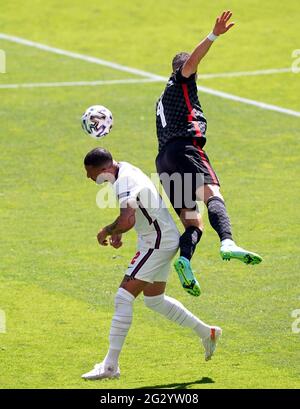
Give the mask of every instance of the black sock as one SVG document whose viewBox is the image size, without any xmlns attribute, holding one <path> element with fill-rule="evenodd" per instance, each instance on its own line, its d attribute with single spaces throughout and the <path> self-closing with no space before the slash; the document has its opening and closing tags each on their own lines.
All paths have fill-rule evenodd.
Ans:
<svg viewBox="0 0 300 409">
<path fill-rule="evenodd" d="M 209 220 L 211 225 L 218 234 L 221 241 L 228 239 L 232 239 L 231 224 L 227 212 L 224 201 L 220 198 L 216 196 L 212 196 L 207 202 L 208 214 Z"/>
<path fill-rule="evenodd" d="M 188 226 L 185 231 L 180 238 L 179 244 L 180 250 L 180 256 L 182 256 L 188 259 L 190 261 L 195 250 L 196 246 L 200 240 L 202 235 L 202 232 L 198 227 L 194 226 Z"/>
</svg>

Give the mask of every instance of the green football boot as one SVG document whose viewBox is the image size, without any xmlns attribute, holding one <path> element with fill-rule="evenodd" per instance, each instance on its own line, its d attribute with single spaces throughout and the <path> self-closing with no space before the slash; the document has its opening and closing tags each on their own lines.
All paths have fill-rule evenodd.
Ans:
<svg viewBox="0 0 300 409">
<path fill-rule="evenodd" d="M 252 264 L 250 265 L 258 264 L 262 261 L 262 257 L 259 255 L 253 252 L 251 252 L 242 248 L 237 246 L 232 240 L 224 240 L 220 250 L 220 254 L 223 260 L 226 260 L 237 259 L 241 261 L 246 264 Z"/>
<path fill-rule="evenodd" d="M 192 271 L 189 260 L 184 257 L 180 256 L 174 263 L 174 266 L 180 280 L 182 287 L 190 294 L 194 296 L 199 296 L 201 292 L 200 286 Z"/>
</svg>

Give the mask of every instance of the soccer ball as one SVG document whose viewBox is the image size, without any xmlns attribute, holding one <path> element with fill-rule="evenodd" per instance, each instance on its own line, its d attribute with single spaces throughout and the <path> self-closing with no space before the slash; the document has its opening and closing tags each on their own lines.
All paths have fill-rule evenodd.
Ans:
<svg viewBox="0 0 300 409">
<path fill-rule="evenodd" d="M 86 132 L 92 137 L 96 139 L 100 139 L 109 133 L 112 128 L 113 124 L 113 117 L 111 111 L 105 107 L 100 105 L 95 105 L 88 108 L 83 115 L 81 119 L 82 128 Z"/>
</svg>

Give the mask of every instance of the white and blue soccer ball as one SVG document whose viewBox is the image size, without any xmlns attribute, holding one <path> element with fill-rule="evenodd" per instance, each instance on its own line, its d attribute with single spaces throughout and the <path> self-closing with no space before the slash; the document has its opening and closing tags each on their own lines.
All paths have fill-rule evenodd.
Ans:
<svg viewBox="0 0 300 409">
<path fill-rule="evenodd" d="M 93 105 L 86 110 L 81 119 L 82 129 L 92 137 L 96 139 L 100 139 L 106 135 L 111 131 L 113 124 L 113 117 L 111 111 L 105 107 L 100 105 Z"/>
</svg>

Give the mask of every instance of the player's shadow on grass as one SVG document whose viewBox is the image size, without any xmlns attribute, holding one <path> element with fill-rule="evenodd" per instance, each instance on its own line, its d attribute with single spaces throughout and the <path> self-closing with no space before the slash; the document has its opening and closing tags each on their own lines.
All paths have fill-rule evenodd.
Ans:
<svg viewBox="0 0 300 409">
<path fill-rule="evenodd" d="M 208 377 L 202 377 L 201 379 L 194 381 L 182 383 L 176 383 L 160 385 L 146 386 L 139 388 L 135 388 L 138 389 L 154 389 L 165 388 L 182 389 L 186 389 L 188 386 L 200 384 L 204 384 L 215 383 L 214 380 Z"/>
</svg>

